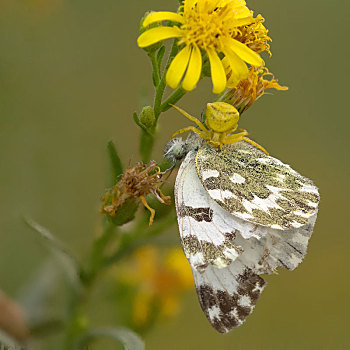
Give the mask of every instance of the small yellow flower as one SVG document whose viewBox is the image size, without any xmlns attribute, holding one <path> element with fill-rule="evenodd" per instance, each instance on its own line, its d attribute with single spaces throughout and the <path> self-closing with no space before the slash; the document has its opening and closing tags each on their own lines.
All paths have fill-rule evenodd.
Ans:
<svg viewBox="0 0 350 350">
<path fill-rule="evenodd" d="M 258 53 L 266 51 L 271 55 L 269 41 L 272 41 L 270 37 L 268 36 L 268 32 L 267 28 L 263 24 L 265 20 L 260 14 L 254 19 L 254 22 L 248 25 L 241 27 L 240 31 L 236 37 L 236 40 L 240 41 L 246 44 L 249 48 Z"/>
<path fill-rule="evenodd" d="M 155 246 L 145 246 L 137 249 L 133 254 L 130 260 L 119 270 L 117 275 L 121 281 L 129 285 L 135 286 L 137 290 L 133 304 L 133 321 L 139 327 L 145 326 L 152 318 L 153 312 L 159 312 L 161 316 L 171 316 L 178 310 L 180 298 L 182 293 L 193 288 L 193 280 L 191 270 L 182 250 L 178 248 L 171 249 L 165 253 L 160 252 Z"/>
<path fill-rule="evenodd" d="M 237 86 L 227 91 L 220 101 L 226 102 L 232 105 L 241 113 L 242 113 L 247 109 L 258 99 L 265 94 L 265 90 L 270 89 L 274 89 L 283 91 L 288 90 L 288 87 L 280 86 L 273 76 L 266 67 L 250 68 L 248 78 L 241 80 Z M 265 79 L 266 76 L 270 76 L 272 78 L 269 80 Z M 230 74 L 228 65 L 226 69 Z M 230 77 L 228 80 L 230 81 Z"/>
<path fill-rule="evenodd" d="M 182 87 L 188 91 L 193 90 L 200 78 L 202 70 L 202 53 L 206 53 L 209 59 L 214 93 L 221 93 L 225 89 L 227 81 L 224 67 L 220 57 L 226 57 L 232 71 L 232 75 L 236 77 L 237 83 L 248 75 L 247 63 L 253 66 L 260 66 L 264 63 L 259 54 L 247 46 L 246 40 L 243 29 L 247 26 L 256 23 L 251 11 L 247 8 L 245 0 L 185 0 L 183 10 L 178 13 L 168 12 L 155 12 L 147 16 L 143 23 L 144 28 L 148 25 L 166 20 L 177 23 L 172 26 L 161 26 L 149 29 L 142 33 L 138 39 L 138 46 L 147 47 L 160 41 L 171 38 L 179 38 L 179 44 L 182 48 L 173 60 L 167 72 L 166 77 L 167 84 L 175 89 L 183 78 Z"/>
</svg>

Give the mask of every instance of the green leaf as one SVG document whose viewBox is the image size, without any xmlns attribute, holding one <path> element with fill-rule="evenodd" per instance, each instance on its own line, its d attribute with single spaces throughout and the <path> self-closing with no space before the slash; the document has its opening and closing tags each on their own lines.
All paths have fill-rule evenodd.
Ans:
<svg viewBox="0 0 350 350">
<path fill-rule="evenodd" d="M 114 225 L 119 226 L 123 225 L 133 220 L 139 204 L 140 203 L 133 198 L 129 198 L 131 199 L 128 199 L 120 206 L 116 212 L 115 216 L 108 216 L 108 217 L 112 222 Z"/>
<path fill-rule="evenodd" d="M 158 66 L 160 69 L 161 65 L 165 52 L 165 46 L 162 46 L 159 50 L 157 54 L 157 59 L 156 57 L 158 64 Z"/>
<path fill-rule="evenodd" d="M 4 349 L 14 350 L 20 350 L 24 348 L 17 342 L 17 341 L 0 329 L 0 346 L 1 344 L 0 350 L 1 348 L 2 350 L 4 345 L 5 348 Z"/>
<path fill-rule="evenodd" d="M 43 328 L 54 328 L 54 323 L 58 324 L 57 320 L 63 318 L 65 315 L 65 310 L 68 294 L 70 295 L 67 290 L 66 286 L 64 273 L 52 256 L 41 264 L 40 265 L 34 275 L 29 277 L 29 278 L 21 288 L 17 294 L 17 299 L 26 312 L 27 321 L 30 325 L 30 331 L 32 335 Z M 59 294 L 60 298 L 56 298 Z"/>
<path fill-rule="evenodd" d="M 76 289 L 80 289 L 80 282 L 79 275 L 80 269 L 79 265 L 77 261 L 71 252 L 65 244 L 60 241 L 55 237 L 45 228 L 40 225 L 29 217 L 24 217 L 25 223 L 33 230 L 38 233 L 52 253 L 53 256 L 59 261 L 63 268 L 68 278 L 71 283 Z"/>
<path fill-rule="evenodd" d="M 119 342 L 123 345 L 124 350 L 144 350 L 145 346 L 143 341 L 140 336 L 131 330 L 127 328 L 123 327 L 114 327 L 116 328 L 109 327 L 101 328 L 93 329 L 85 333 L 81 338 L 78 343 L 78 349 L 83 349 L 87 345 L 93 340 L 99 338 L 103 338 L 105 337 L 113 339 Z"/>
<path fill-rule="evenodd" d="M 140 121 L 138 116 L 136 112 L 134 112 L 133 115 L 133 119 L 134 121 L 142 130 L 143 131 L 148 134 L 151 135 L 147 129 L 145 127 Z"/>
<path fill-rule="evenodd" d="M 121 161 L 119 156 L 118 155 L 115 145 L 113 141 L 109 141 L 107 145 L 108 153 L 110 161 L 111 167 L 112 181 L 112 185 L 116 183 L 115 182 L 119 175 L 123 173 L 123 169 Z"/>
<path fill-rule="evenodd" d="M 155 87 L 157 87 L 159 83 L 158 80 L 158 72 L 154 71 L 152 73 L 152 82 Z"/>
</svg>

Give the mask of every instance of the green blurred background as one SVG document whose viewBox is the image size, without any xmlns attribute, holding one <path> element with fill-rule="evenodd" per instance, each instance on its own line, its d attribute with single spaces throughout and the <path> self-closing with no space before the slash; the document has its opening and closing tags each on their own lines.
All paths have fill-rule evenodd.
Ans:
<svg viewBox="0 0 350 350">
<path fill-rule="evenodd" d="M 139 20 L 146 10 L 176 10 L 178 0 L 0 0 L 0 194 L 0 289 L 13 296 L 48 256 L 46 251 L 21 220 L 22 214 L 28 214 L 69 244 L 79 257 L 85 256 L 99 224 L 99 197 L 107 183 L 106 142 L 114 140 L 125 163 L 138 161 L 138 130 L 132 119 L 132 112 L 153 96 L 150 65 L 144 52 L 136 46 Z M 348 225 L 349 172 L 349 121 L 347 104 L 349 47 L 346 37 L 350 3 L 338 0 L 278 1 L 249 0 L 248 4 L 256 13 L 262 12 L 273 39 L 271 59 L 266 59 L 267 65 L 281 83 L 289 86 L 290 90 L 265 96 L 244 115 L 240 125 L 250 131 L 250 136 L 261 144 L 273 155 L 290 164 L 304 175 L 313 179 L 320 189 L 321 205 L 318 220 L 305 262 L 294 272 L 283 271 L 277 276 L 267 276 L 269 285 L 245 325 L 224 336 L 216 333 L 210 326 L 202 313 L 194 292 L 185 299 L 181 313 L 175 318 L 157 325 L 146 337 L 147 349 L 349 349 L 349 273 L 346 267 L 350 241 Z M 185 97 L 179 104 L 194 115 L 200 115 L 206 102 L 212 100 L 210 80 L 199 83 L 199 88 Z M 156 146 L 156 157 L 160 157 L 164 145 L 174 131 L 188 124 L 185 119 L 173 111 L 168 111 L 160 120 L 161 135 Z M 168 235 L 178 237 L 175 226 Z"/>
</svg>

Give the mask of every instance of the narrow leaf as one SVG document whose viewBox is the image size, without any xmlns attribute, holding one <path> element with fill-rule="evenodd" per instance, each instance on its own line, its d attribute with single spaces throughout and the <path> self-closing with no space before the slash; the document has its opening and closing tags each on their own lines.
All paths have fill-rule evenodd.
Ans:
<svg viewBox="0 0 350 350">
<path fill-rule="evenodd" d="M 108 153 L 110 161 L 111 167 L 111 171 L 112 175 L 113 183 L 114 184 L 118 176 L 123 173 L 123 169 L 121 161 L 119 156 L 118 155 L 115 145 L 113 141 L 109 141 L 107 145 Z"/>
<path fill-rule="evenodd" d="M 78 344 L 78 349 L 84 349 L 84 346 L 88 345 L 92 340 L 99 338 L 103 338 L 105 337 L 113 339 L 119 342 L 123 345 L 124 350 L 144 350 L 145 346 L 143 341 L 139 335 L 127 328 L 123 327 L 114 328 L 110 327 L 111 328 L 105 327 L 107 328 L 102 328 L 94 329 L 89 331 L 84 335 L 83 335 Z"/>
<path fill-rule="evenodd" d="M 165 46 L 162 46 L 159 50 L 157 54 L 157 57 L 156 57 L 159 69 L 161 66 L 161 65 L 165 52 Z"/>
<path fill-rule="evenodd" d="M 134 122 L 139 126 L 142 130 L 143 131 L 151 136 L 152 136 L 148 130 L 146 130 L 148 129 L 144 127 L 140 121 L 136 112 L 134 112 L 133 115 Z"/>
<path fill-rule="evenodd" d="M 159 83 L 157 79 L 157 72 L 153 71 L 152 74 L 152 81 L 154 86 L 157 87 Z"/>
<path fill-rule="evenodd" d="M 27 225 L 33 230 L 39 234 L 56 259 L 60 262 L 69 280 L 76 289 L 80 287 L 79 273 L 80 269 L 77 261 L 69 249 L 64 244 L 51 234 L 48 230 L 37 223 L 29 217 L 25 217 L 24 220 Z"/>
</svg>

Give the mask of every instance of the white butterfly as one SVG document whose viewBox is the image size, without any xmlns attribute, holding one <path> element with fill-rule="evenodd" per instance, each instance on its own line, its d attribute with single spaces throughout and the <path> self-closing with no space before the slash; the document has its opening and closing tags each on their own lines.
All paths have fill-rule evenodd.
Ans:
<svg viewBox="0 0 350 350">
<path fill-rule="evenodd" d="M 274 273 L 279 266 L 291 270 L 295 269 L 305 256 L 309 239 L 312 233 L 316 218 L 319 199 L 318 191 L 311 181 L 300 175 L 289 166 L 274 158 L 267 155 L 260 149 L 243 140 L 218 148 L 207 143 L 200 137 L 192 136 L 186 143 L 180 142 L 176 139 L 169 144 L 166 150 L 168 158 L 178 158 L 187 153 L 178 172 L 175 185 L 175 202 L 181 239 L 184 251 L 192 269 L 198 297 L 203 311 L 214 328 L 221 333 L 225 333 L 242 324 L 252 311 L 266 283 L 259 275 Z"/>
</svg>

